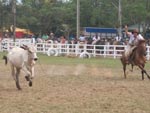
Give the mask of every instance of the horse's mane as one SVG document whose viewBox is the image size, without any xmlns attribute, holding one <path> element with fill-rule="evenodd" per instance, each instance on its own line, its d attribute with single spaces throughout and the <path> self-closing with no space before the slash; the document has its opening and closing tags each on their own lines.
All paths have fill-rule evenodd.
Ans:
<svg viewBox="0 0 150 113">
<path fill-rule="evenodd" d="M 145 40 L 139 40 L 139 42 L 137 46 L 133 52 L 133 53 L 135 56 L 134 57 L 138 56 L 136 57 L 141 58 L 145 57 L 146 49 L 145 41 L 146 42 Z"/>
<path fill-rule="evenodd" d="M 138 46 L 142 46 L 145 45 L 146 41 L 144 40 L 139 40 L 138 45 Z"/>
<path fill-rule="evenodd" d="M 145 42 L 147 41 L 143 40 L 139 40 L 139 42 L 137 46 L 137 51 L 142 54 L 144 52 L 145 54 L 146 50 L 146 47 Z"/>
</svg>

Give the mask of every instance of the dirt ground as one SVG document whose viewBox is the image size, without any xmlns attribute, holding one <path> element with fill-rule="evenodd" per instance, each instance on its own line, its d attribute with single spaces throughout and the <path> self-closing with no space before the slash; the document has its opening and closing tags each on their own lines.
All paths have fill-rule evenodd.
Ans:
<svg viewBox="0 0 150 113">
<path fill-rule="evenodd" d="M 0 73 L 0 80 L 1 78 L 0 87 L 0 113 L 150 113 L 150 82 L 145 76 L 145 80 L 143 82 L 141 79 L 140 71 L 136 68 L 132 74 L 129 70 L 128 75 L 126 81 L 123 77 L 123 73 L 121 68 L 117 69 L 105 68 L 106 67 L 100 68 L 96 66 L 87 66 L 82 64 L 73 66 L 61 65 L 44 65 L 38 64 L 35 68 L 35 77 L 33 83 L 33 87 L 29 87 L 23 76 L 24 74 L 22 71 L 20 78 L 20 83 L 23 91 L 19 91 L 16 89 L 14 81 L 10 75 L 10 70 L 9 66 L 4 67 L 3 63 L 0 68 L 1 72 Z"/>
</svg>

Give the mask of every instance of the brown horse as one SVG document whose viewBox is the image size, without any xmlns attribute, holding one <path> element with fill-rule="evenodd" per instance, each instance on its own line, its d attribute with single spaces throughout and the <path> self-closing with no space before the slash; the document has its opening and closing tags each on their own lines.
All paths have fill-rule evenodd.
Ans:
<svg viewBox="0 0 150 113">
<path fill-rule="evenodd" d="M 133 50 L 131 55 L 130 56 L 130 60 L 127 64 L 126 59 L 128 58 L 125 57 L 125 53 L 123 53 L 121 58 L 120 59 L 122 63 L 123 66 L 124 76 L 126 79 L 126 65 L 131 64 L 132 68 L 133 71 L 133 66 L 137 66 L 141 69 L 142 79 L 143 81 L 144 79 L 144 72 L 147 76 L 149 80 L 150 78 L 150 76 L 149 75 L 144 68 L 145 67 L 146 59 L 146 54 L 145 56 L 146 51 L 145 40 L 140 40 L 136 48 Z"/>
</svg>

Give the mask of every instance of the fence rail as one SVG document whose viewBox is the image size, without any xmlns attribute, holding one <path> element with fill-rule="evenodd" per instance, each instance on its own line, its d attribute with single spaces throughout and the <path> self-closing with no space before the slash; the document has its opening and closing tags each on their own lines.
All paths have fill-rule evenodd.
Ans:
<svg viewBox="0 0 150 113">
<path fill-rule="evenodd" d="M 56 56 L 63 55 L 73 55 L 81 57 L 81 55 L 87 55 L 89 57 L 97 57 L 101 56 L 102 57 L 106 57 L 119 58 L 122 54 L 126 47 L 125 45 L 97 45 L 79 44 L 59 44 L 61 43 L 56 44 L 52 43 L 48 43 L 44 42 L 45 43 L 36 43 L 37 52 L 40 53 L 46 54 L 50 56 L 52 55 Z M 15 42 L 15 43 L 11 40 L 5 40 L 1 42 L 0 46 L 0 50 L 3 51 L 8 51 L 15 46 L 20 46 L 24 44 L 27 45 L 33 44 L 31 40 L 29 39 L 20 40 Z M 149 60 L 150 58 L 150 46 L 147 46 L 147 60 Z"/>
</svg>

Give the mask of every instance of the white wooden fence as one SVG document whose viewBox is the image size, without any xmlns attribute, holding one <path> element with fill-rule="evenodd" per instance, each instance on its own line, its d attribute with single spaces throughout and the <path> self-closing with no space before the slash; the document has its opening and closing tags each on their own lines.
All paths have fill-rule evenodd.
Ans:
<svg viewBox="0 0 150 113">
<path fill-rule="evenodd" d="M 55 55 L 53 56 L 67 55 L 71 55 L 80 56 L 85 54 L 89 57 L 106 57 L 119 58 L 124 50 L 125 50 L 126 46 L 122 45 L 97 45 L 79 44 L 59 44 L 61 43 L 55 44 L 51 42 L 53 41 L 50 41 L 50 43 L 45 42 L 41 43 L 36 43 L 37 52 L 40 53 L 47 54 L 48 56 Z M 0 50 L 3 51 L 9 51 L 12 47 L 16 46 L 20 46 L 24 44 L 27 45 L 33 44 L 31 39 L 18 39 L 14 44 L 13 40 L 9 40 L 9 39 L 7 40 L 3 40 L 0 45 Z M 149 61 L 150 57 L 150 46 L 147 46 L 147 58 Z"/>
</svg>

